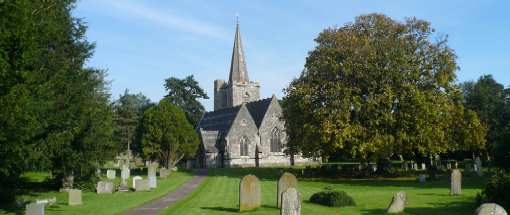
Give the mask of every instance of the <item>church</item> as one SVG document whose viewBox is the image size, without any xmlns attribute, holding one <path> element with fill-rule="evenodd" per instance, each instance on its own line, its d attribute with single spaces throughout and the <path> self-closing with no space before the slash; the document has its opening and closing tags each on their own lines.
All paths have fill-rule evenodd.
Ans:
<svg viewBox="0 0 510 215">
<path fill-rule="evenodd" d="M 260 99 L 260 83 L 250 81 L 243 49 L 240 32 L 239 23 L 237 23 L 231 60 L 230 72 L 228 82 L 221 80 L 214 80 L 214 111 L 206 112 L 202 117 L 197 128 L 201 142 L 197 158 L 198 164 L 201 168 L 214 167 L 239 167 L 258 166 L 291 165 L 291 158 L 284 153 L 287 141 L 281 107 L 274 94 L 271 98 Z M 310 161 L 295 154 L 292 159 L 294 163 L 304 163 Z"/>
</svg>

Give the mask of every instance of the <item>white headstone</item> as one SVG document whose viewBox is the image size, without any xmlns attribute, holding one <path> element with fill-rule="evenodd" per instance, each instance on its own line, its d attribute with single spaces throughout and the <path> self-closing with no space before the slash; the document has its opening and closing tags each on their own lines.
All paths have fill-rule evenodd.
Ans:
<svg viewBox="0 0 510 215">
<path fill-rule="evenodd" d="M 109 169 L 108 171 L 107 169 L 107 178 L 111 180 L 115 179 L 116 177 L 116 171 L 114 170 Z"/>
<path fill-rule="evenodd" d="M 508 215 L 504 208 L 497 204 L 493 203 L 485 203 L 478 207 L 475 212 L 475 215 Z"/>
<path fill-rule="evenodd" d="M 44 207 L 45 204 L 43 203 L 39 203 L 35 202 L 26 205 L 26 212 L 25 210 L 26 215 L 43 215 L 45 214 Z"/>
<path fill-rule="evenodd" d="M 136 180 L 140 180 L 144 179 L 140 176 L 134 176 L 132 179 L 132 187 L 135 188 L 135 184 Z"/>
<path fill-rule="evenodd" d="M 421 168 L 422 170 L 426 170 L 426 164 L 425 163 L 421 163 Z"/>
<path fill-rule="evenodd" d="M 450 195 L 460 195 L 461 193 L 461 186 L 462 176 L 460 170 L 456 169 L 453 169 L 451 175 L 451 184 Z"/>
<path fill-rule="evenodd" d="M 281 206 L 280 215 L 300 215 L 301 213 L 301 198 L 300 194 L 295 188 L 291 187 L 286 190 L 286 191 L 282 193 L 282 201 Z"/>
<path fill-rule="evenodd" d="M 128 166 L 126 165 L 124 165 L 121 171 L 121 179 L 128 179 L 130 176 L 130 170 Z"/>
<path fill-rule="evenodd" d="M 388 205 L 387 213 L 400 213 L 404 211 L 407 200 L 406 192 L 400 191 L 399 192 L 395 193 L 389 206 Z"/>
<path fill-rule="evenodd" d="M 150 176 L 148 177 L 149 183 L 149 188 L 153 189 L 157 188 L 157 177 L 155 176 Z"/>
<path fill-rule="evenodd" d="M 113 182 L 109 181 L 99 181 L 97 184 L 96 190 L 97 194 L 109 194 L 113 193 L 114 187 L 114 186 Z"/>
</svg>

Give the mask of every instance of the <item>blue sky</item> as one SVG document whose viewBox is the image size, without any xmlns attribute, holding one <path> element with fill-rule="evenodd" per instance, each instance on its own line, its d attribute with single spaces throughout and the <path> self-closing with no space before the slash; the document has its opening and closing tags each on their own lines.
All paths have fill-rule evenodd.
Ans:
<svg viewBox="0 0 510 215">
<path fill-rule="evenodd" d="M 241 26 L 241 31 L 250 79 L 261 83 L 261 97 L 270 97 L 273 93 L 282 98 L 282 89 L 302 70 L 307 53 L 316 46 L 313 40 L 323 29 L 332 26 L 339 26 L 352 21 L 358 15 L 376 12 L 385 14 L 398 20 L 413 16 L 430 21 L 439 35 L 448 35 L 450 47 L 456 51 L 460 68 L 457 74 L 458 81 L 475 80 L 482 74 L 492 74 L 498 81 L 506 86 L 510 85 L 510 1 L 446 1 L 442 0 L 424 1 L 385 1 L 373 0 L 367 1 L 231 1 L 227 0 L 209 1 L 162 1 L 106 0 L 80 0 L 73 15 L 84 19 L 89 27 L 87 35 L 88 40 L 96 43 L 95 54 L 87 65 L 108 70 L 108 78 L 111 82 L 112 97 L 116 99 L 126 88 L 134 93 L 141 92 L 153 101 L 158 101 L 166 94 L 163 85 L 165 79 L 171 76 L 182 78 L 192 73 L 211 98 L 214 79 L 228 79 L 228 75 L 235 28 L 235 18 L 238 13 Z M 207 110 L 211 110 L 214 102 L 210 99 L 202 101 Z"/>
</svg>

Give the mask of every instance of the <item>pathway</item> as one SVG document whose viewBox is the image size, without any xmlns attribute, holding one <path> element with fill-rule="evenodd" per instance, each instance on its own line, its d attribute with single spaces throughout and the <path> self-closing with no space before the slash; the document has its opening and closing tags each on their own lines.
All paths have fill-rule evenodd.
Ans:
<svg viewBox="0 0 510 215">
<path fill-rule="evenodd" d="M 193 178 L 182 185 L 176 190 L 168 193 L 164 196 L 157 199 L 153 200 L 138 207 L 130 209 L 122 213 L 122 215 L 153 215 L 158 213 L 167 208 L 177 201 L 183 198 L 188 194 L 196 189 L 205 178 L 207 174 L 207 169 L 200 169 L 196 171 L 197 174 Z"/>
</svg>

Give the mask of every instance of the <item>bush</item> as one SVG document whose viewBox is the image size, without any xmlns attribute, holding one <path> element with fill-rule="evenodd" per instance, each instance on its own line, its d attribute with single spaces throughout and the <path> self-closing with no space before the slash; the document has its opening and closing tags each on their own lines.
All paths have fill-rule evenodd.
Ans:
<svg viewBox="0 0 510 215">
<path fill-rule="evenodd" d="M 333 207 L 354 206 L 355 204 L 354 200 L 348 195 L 343 191 L 337 191 L 325 190 L 327 191 L 323 191 L 313 194 L 310 198 L 310 202 L 311 202 L 331 207 Z"/>
<path fill-rule="evenodd" d="M 491 178 L 483 191 L 477 195 L 477 204 L 488 203 L 496 203 L 500 205 L 507 210 L 510 209 L 510 174 L 503 171 L 497 171 Z"/>
</svg>

